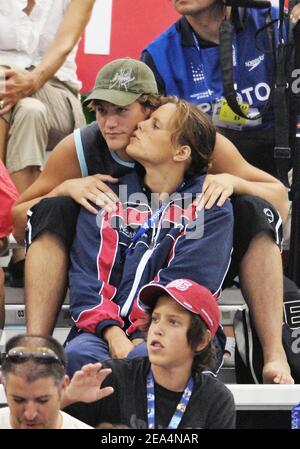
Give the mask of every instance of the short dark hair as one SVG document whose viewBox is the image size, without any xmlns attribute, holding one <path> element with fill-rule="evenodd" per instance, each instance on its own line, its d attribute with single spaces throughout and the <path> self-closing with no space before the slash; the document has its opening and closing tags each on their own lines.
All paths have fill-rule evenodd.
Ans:
<svg viewBox="0 0 300 449">
<path fill-rule="evenodd" d="M 195 353 L 192 366 L 192 372 L 194 375 L 199 374 L 203 371 L 209 368 L 214 368 L 216 364 L 216 350 L 214 345 L 211 340 L 208 345 L 201 351 Z M 191 316 L 191 324 L 187 332 L 187 339 L 188 343 L 194 352 L 196 348 L 202 341 L 205 333 L 208 328 L 204 322 L 201 317 L 191 312 L 189 312 Z M 153 307 L 145 311 L 146 316 L 144 321 L 140 328 L 145 334 L 147 334 L 151 323 L 152 315 L 155 305 Z"/>
<path fill-rule="evenodd" d="M 165 103 L 167 98 L 169 98 L 170 97 L 165 97 L 159 94 L 142 94 L 136 101 L 140 103 L 144 108 L 148 108 L 152 110 L 153 111 L 157 109 Z"/>
<path fill-rule="evenodd" d="M 5 384 L 8 374 L 11 373 L 23 377 L 28 382 L 33 382 L 39 379 L 39 378 L 52 377 L 57 386 L 60 384 L 66 372 L 66 364 L 67 362 L 64 350 L 60 343 L 51 336 L 44 336 L 33 334 L 20 334 L 13 337 L 7 342 L 5 350 L 7 354 L 12 349 L 18 347 L 27 347 L 31 349 L 42 347 L 52 350 L 59 359 L 58 363 L 50 363 L 48 364 L 40 363 L 31 357 L 23 363 L 19 364 L 15 363 L 4 357 L 4 360 L 1 367 L 3 379 Z"/>
</svg>

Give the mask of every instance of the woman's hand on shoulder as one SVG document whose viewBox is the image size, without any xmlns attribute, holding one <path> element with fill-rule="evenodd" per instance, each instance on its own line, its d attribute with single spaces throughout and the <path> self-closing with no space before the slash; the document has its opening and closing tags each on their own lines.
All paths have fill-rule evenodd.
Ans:
<svg viewBox="0 0 300 449">
<path fill-rule="evenodd" d="M 207 175 L 203 184 L 203 188 L 202 193 L 198 196 L 194 202 L 194 205 L 196 205 L 198 211 L 204 209 L 209 209 L 215 204 L 220 207 L 224 205 L 225 201 L 234 193 L 235 181 L 235 176 L 225 173 L 220 174 L 209 174 Z"/>
</svg>

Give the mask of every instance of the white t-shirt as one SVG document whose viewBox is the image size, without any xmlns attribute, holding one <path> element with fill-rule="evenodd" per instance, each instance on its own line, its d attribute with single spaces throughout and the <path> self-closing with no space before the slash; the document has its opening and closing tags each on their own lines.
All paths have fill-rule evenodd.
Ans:
<svg viewBox="0 0 300 449">
<path fill-rule="evenodd" d="M 62 411 L 60 411 L 60 412 L 62 416 L 62 424 L 61 429 L 92 429 L 92 427 L 77 419 L 66 413 Z M 0 408 L 0 429 L 12 429 L 10 422 L 10 412 L 8 407 L 3 407 L 5 408 Z"/>
<path fill-rule="evenodd" d="M 23 69 L 39 64 L 48 48 L 53 42 L 56 32 L 69 5 L 72 0 L 38 0 L 29 16 L 22 11 L 27 6 L 27 0 L 0 0 L 0 65 L 7 65 Z M 78 80 L 76 72 L 77 68 L 75 60 L 77 50 L 77 46 L 75 46 L 55 75 L 59 80 L 73 82 L 80 90 L 81 84 Z"/>
</svg>

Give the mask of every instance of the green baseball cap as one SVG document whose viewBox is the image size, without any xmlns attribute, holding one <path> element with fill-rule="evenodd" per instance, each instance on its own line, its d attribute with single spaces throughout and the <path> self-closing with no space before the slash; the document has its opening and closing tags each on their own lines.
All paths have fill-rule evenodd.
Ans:
<svg viewBox="0 0 300 449">
<path fill-rule="evenodd" d="M 127 58 L 121 58 L 113 61 L 105 65 L 98 73 L 93 90 L 83 103 L 85 104 L 93 100 L 103 100 L 119 106 L 126 106 L 134 102 L 143 94 L 157 94 L 158 92 L 156 81 L 152 71 L 146 64 L 138 60 Z"/>
</svg>

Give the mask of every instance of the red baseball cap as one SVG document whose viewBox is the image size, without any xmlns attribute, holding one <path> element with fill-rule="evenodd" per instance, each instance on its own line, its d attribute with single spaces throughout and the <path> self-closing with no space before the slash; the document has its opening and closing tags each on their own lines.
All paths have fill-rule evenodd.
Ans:
<svg viewBox="0 0 300 449">
<path fill-rule="evenodd" d="M 213 336 L 214 336 L 219 325 L 221 316 L 218 304 L 215 298 L 207 288 L 189 279 L 177 279 L 164 286 L 158 283 L 151 283 L 144 286 L 139 293 L 139 300 L 147 307 L 153 307 L 155 304 L 157 299 L 161 294 L 166 293 L 169 295 L 187 310 L 200 316 L 207 326 Z"/>
</svg>

